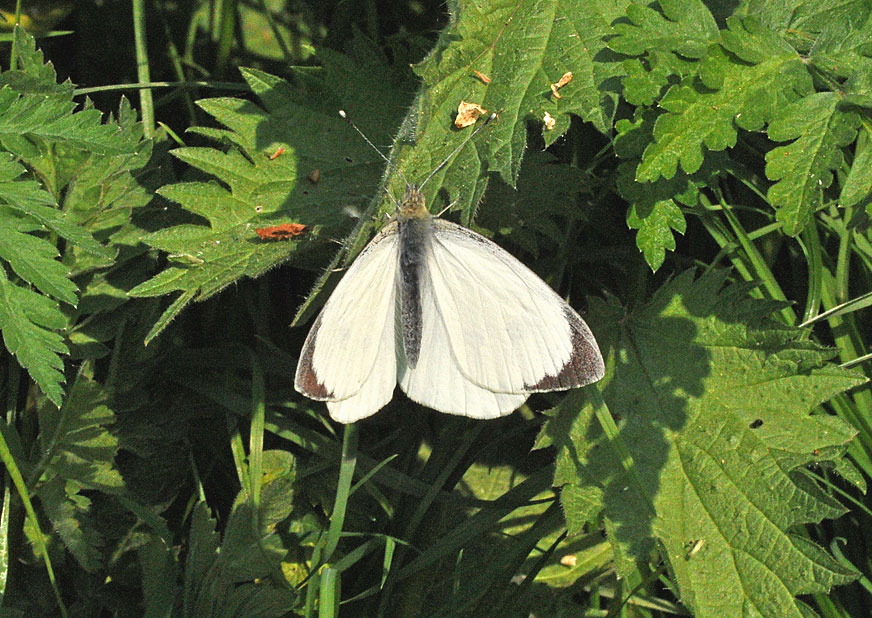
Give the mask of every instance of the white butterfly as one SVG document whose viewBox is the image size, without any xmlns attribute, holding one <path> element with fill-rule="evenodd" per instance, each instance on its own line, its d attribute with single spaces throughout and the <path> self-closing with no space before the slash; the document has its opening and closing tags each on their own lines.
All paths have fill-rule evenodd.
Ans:
<svg viewBox="0 0 872 618">
<path fill-rule="evenodd" d="M 397 214 L 362 251 L 331 295 L 309 332 L 297 366 L 295 387 L 301 394 L 326 403 L 331 417 L 340 423 L 350 423 L 372 415 L 391 400 L 397 382 L 410 399 L 438 411 L 481 419 L 503 416 L 518 408 L 532 393 L 573 388 L 602 379 L 604 362 L 592 333 L 580 316 L 531 270 L 487 238 L 451 222 L 433 218 L 418 187 L 409 184 Z"/>
</svg>

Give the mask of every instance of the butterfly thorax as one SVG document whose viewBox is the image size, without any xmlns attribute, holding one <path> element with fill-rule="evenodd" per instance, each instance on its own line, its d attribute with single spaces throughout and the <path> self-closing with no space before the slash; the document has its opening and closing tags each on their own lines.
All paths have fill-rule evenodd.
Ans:
<svg viewBox="0 0 872 618">
<path fill-rule="evenodd" d="M 430 217 L 430 214 L 426 207 L 426 202 L 423 193 L 420 192 L 417 185 L 408 185 L 402 202 L 399 207 L 397 217 L 400 221 L 412 219 L 426 219 Z"/>
</svg>

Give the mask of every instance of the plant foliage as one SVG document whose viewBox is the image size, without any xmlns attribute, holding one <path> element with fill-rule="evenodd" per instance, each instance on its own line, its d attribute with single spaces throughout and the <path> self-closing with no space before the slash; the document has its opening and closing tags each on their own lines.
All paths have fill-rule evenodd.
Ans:
<svg viewBox="0 0 872 618">
<path fill-rule="evenodd" d="M 71 16 L 90 43 L 65 56 L 63 38 L 36 40 L 19 27 L 9 35 L 11 68 L 0 72 L 0 346 L 6 419 L 0 424 L 0 454 L 6 471 L 0 518 L 0 615 L 127 616 L 667 616 L 856 616 L 870 613 L 867 478 L 872 472 L 868 294 L 872 281 L 870 109 L 872 105 L 872 8 L 836 0 L 720 3 L 697 0 L 496 0 L 437 3 L 250 3 L 155 0 L 164 30 L 138 39 L 135 60 L 114 3 L 77 3 Z M 540 394 L 510 417 L 483 423 L 436 414 L 398 396 L 373 418 L 346 428 L 328 422 L 323 406 L 293 391 L 294 370 L 308 323 L 357 253 L 394 212 L 407 184 L 425 181 L 427 206 L 504 244 L 582 311 L 608 361 L 606 378 L 577 392 Z M 173 83 L 170 92 L 141 89 L 136 104 L 98 90 L 93 102 L 57 73 L 88 83 L 124 83 L 136 64 Z M 476 133 L 453 123 L 460 101 L 475 102 L 497 115 Z M 90 73 L 96 48 L 106 75 Z"/>
</svg>

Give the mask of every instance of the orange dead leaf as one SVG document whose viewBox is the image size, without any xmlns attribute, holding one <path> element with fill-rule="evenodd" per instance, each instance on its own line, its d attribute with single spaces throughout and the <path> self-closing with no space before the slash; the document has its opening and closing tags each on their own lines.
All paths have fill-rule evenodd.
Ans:
<svg viewBox="0 0 872 618">
<path fill-rule="evenodd" d="M 474 74 L 485 84 L 490 84 L 491 80 L 487 75 L 477 70 L 473 70 Z"/>
<path fill-rule="evenodd" d="M 301 234 L 306 230 L 307 226 L 299 223 L 288 223 L 279 225 L 255 229 L 258 236 L 263 240 L 283 240 L 292 238 Z"/>
<path fill-rule="evenodd" d="M 281 155 L 286 151 L 286 147 L 279 147 L 273 154 L 269 156 L 270 161 L 275 159 Z"/>
<path fill-rule="evenodd" d="M 319 181 L 320 177 L 320 170 L 316 168 L 307 176 L 307 180 L 313 184 L 313 185 L 317 185 Z"/>
<path fill-rule="evenodd" d="M 461 101 L 458 107 L 457 115 L 454 123 L 457 128 L 460 129 L 467 127 L 475 123 L 478 118 L 488 111 L 478 104 Z"/>
<path fill-rule="evenodd" d="M 551 88 L 552 94 L 557 100 L 562 98 L 558 91 L 561 88 L 571 81 L 573 76 L 572 72 L 567 72 L 555 83 L 551 84 Z"/>
</svg>

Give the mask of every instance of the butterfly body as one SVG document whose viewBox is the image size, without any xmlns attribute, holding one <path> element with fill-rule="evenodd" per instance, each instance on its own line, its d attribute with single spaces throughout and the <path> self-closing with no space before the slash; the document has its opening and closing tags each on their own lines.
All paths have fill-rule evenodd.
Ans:
<svg viewBox="0 0 872 618">
<path fill-rule="evenodd" d="M 425 274 L 425 261 L 432 230 L 432 217 L 426 208 L 423 196 L 414 185 L 410 185 L 407 190 L 396 219 L 399 248 L 399 264 L 398 277 L 402 339 L 406 362 L 411 369 L 416 366 L 420 352 L 422 325 L 421 282 Z"/>
</svg>

